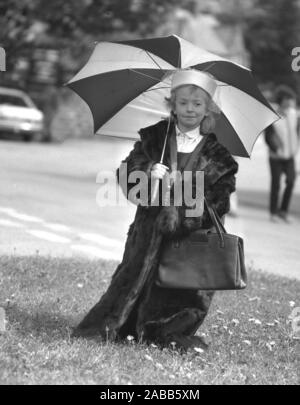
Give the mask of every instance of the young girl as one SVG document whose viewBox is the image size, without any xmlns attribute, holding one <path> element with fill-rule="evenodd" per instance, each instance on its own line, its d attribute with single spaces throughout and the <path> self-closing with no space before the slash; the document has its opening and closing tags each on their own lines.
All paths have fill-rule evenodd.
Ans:
<svg viewBox="0 0 300 405">
<path fill-rule="evenodd" d="M 100 335 L 105 339 L 120 340 L 132 335 L 137 341 L 153 342 L 163 347 L 175 343 L 177 348 L 184 350 L 195 347 L 207 347 L 203 339 L 195 334 L 206 316 L 214 293 L 194 290 L 161 288 L 156 283 L 157 271 L 162 244 L 165 238 L 179 237 L 200 229 L 208 231 L 214 229 L 206 208 L 201 216 L 186 217 L 187 206 L 184 202 L 177 206 L 172 197 L 169 206 L 161 204 L 155 206 L 138 204 L 135 218 L 129 229 L 123 258 L 114 273 L 109 287 L 98 303 L 94 306 L 74 331 L 74 336 L 87 336 Z M 194 188 L 196 171 L 204 171 L 204 194 L 208 203 L 213 206 L 221 217 L 229 211 L 230 194 L 235 190 L 235 175 L 238 169 L 238 165 L 226 148 L 219 143 L 216 136 L 212 131 L 215 124 L 215 116 L 219 111 L 212 99 L 217 86 L 216 81 L 208 74 L 194 70 L 180 70 L 173 74 L 170 97 L 167 101 L 173 118 L 171 124 L 164 120 L 152 126 L 139 130 L 141 140 L 136 142 L 133 149 L 123 163 L 127 163 L 128 175 L 136 170 L 143 171 L 150 178 L 162 180 L 168 171 L 184 171 L 193 151 L 192 183 Z M 134 185 L 129 183 L 125 186 L 120 182 L 126 197 Z M 168 132 L 163 163 L 159 163 L 167 131 Z M 119 181 L 119 169 L 116 175 Z"/>
</svg>

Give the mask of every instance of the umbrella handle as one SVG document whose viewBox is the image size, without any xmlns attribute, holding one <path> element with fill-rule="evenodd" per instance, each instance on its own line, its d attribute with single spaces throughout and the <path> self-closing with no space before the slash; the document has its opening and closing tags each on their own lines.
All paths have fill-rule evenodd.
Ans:
<svg viewBox="0 0 300 405">
<path fill-rule="evenodd" d="M 151 188 L 152 193 L 151 198 L 151 206 L 156 199 L 159 188 L 159 179 L 155 179 L 154 185 L 152 189 Z M 160 162 L 158 163 L 162 164 L 165 151 L 167 138 L 169 131 L 171 120 L 171 116 L 169 116 L 167 129 L 162 152 Z"/>
<path fill-rule="evenodd" d="M 159 188 L 159 179 L 155 179 L 154 185 L 152 189 L 150 190 L 152 190 L 151 201 L 151 206 L 152 206 L 157 197 L 157 195 Z"/>
</svg>

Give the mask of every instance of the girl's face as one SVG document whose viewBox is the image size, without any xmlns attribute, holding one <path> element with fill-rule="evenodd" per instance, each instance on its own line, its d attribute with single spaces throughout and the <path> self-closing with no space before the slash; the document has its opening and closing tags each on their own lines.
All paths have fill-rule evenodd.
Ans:
<svg viewBox="0 0 300 405">
<path fill-rule="evenodd" d="M 175 107 L 174 111 L 177 116 L 177 120 L 179 128 L 183 131 L 189 131 L 199 126 L 201 122 L 205 116 L 207 112 L 207 96 L 205 92 L 200 88 L 195 88 L 191 86 L 187 85 L 179 88 L 175 91 Z"/>
</svg>

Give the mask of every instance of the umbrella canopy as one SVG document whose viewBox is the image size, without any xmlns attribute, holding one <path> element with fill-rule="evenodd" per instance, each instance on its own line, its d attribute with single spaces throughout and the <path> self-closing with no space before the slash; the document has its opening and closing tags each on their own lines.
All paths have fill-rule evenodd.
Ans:
<svg viewBox="0 0 300 405">
<path fill-rule="evenodd" d="M 134 139 L 138 139 L 138 129 L 150 125 L 169 115 L 164 99 L 170 95 L 171 79 L 176 70 L 190 68 L 208 72 L 214 76 L 218 84 L 217 90 L 213 99 L 220 109 L 221 113 L 214 131 L 218 139 L 233 155 L 245 157 L 249 157 L 258 136 L 267 127 L 280 118 L 259 90 L 250 70 L 238 64 L 206 51 L 175 35 L 171 36 L 120 42 L 102 42 L 97 44 L 90 58 L 86 64 L 67 85 L 79 95 L 89 105 L 94 121 L 94 133 Z"/>
</svg>

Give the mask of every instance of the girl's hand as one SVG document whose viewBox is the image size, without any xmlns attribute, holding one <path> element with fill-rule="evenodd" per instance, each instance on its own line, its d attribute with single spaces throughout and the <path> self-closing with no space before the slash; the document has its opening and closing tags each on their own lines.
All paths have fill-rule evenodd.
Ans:
<svg viewBox="0 0 300 405">
<path fill-rule="evenodd" d="M 166 173 L 169 169 L 168 167 L 162 164 L 158 163 L 157 163 L 155 164 L 154 164 L 151 171 L 151 175 L 156 179 L 162 179 Z"/>
</svg>

